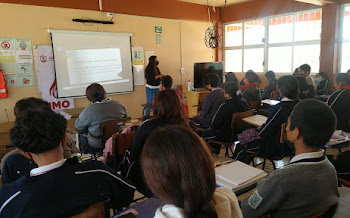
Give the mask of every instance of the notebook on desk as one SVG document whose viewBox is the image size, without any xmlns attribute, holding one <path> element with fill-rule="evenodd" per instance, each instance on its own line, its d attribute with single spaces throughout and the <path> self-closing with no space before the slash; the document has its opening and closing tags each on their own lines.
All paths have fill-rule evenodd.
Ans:
<svg viewBox="0 0 350 218">
<path fill-rule="evenodd" d="M 234 191 L 238 191 L 259 181 L 267 176 L 267 175 L 264 171 L 250 166 L 246 164 L 239 161 L 235 161 L 235 162 L 218 167 L 215 169 L 216 175 L 216 181 L 218 186 L 223 186 L 231 189 Z"/>
</svg>

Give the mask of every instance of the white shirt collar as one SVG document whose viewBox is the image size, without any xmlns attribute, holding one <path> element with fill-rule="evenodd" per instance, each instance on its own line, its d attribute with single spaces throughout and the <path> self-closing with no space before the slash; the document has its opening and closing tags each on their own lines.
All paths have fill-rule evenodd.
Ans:
<svg viewBox="0 0 350 218">
<path fill-rule="evenodd" d="M 212 91 L 218 90 L 222 88 L 218 87 L 216 89 L 215 87 Z"/>
<path fill-rule="evenodd" d="M 99 104 L 104 103 L 111 101 L 111 98 L 107 98 L 101 101 L 96 101 L 95 103 Z"/>
<path fill-rule="evenodd" d="M 293 100 L 286 97 L 285 97 L 280 101 L 293 101 Z"/>
<path fill-rule="evenodd" d="M 60 167 L 65 163 L 66 159 L 61 159 L 63 160 L 60 160 L 54 163 L 40 167 L 32 169 L 30 172 L 30 176 L 33 177 L 31 176 L 36 176 L 40 175 L 45 174 L 45 173 Z"/>
<path fill-rule="evenodd" d="M 291 163 L 304 159 L 317 158 L 319 158 L 323 156 L 324 152 L 324 151 L 322 148 L 320 151 L 316 152 L 303 153 L 293 157 L 290 162 Z"/>
</svg>

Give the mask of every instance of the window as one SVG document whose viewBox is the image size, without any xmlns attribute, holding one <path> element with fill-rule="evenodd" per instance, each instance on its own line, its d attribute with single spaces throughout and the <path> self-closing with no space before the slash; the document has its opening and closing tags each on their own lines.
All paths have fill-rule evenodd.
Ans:
<svg viewBox="0 0 350 218">
<path fill-rule="evenodd" d="M 350 5 L 344 5 L 342 11 L 342 32 L 341 37 L 340 62 L 340 72 L 342 73 L 346 73 L 350 68 L 350 20 Z"/>
<path fill-rule="evenodd" d="M 277 73 L 292 73 L 295 68 L 305 63 L 310 64 L 312 73 L 317 73 L 319 70 L 320 40 L 322 21 L 322 10 L 312 10 L 314 11 L 301 12 L 293 14 L 262 18 L 264 19 L 252 20 L 225 25 L 225 68 L 226 72 L 245 72 L 251 69 L 257 72 L 265 72 L 269 70 L 273 70 Z M 348 30 L 349 44 L 350 46 L 350 30 Z M 348 22 L 350 25 L 350 16 Z M 350 14 L 350 6 L 349 8 L 349 16 Z"/>
</svg>

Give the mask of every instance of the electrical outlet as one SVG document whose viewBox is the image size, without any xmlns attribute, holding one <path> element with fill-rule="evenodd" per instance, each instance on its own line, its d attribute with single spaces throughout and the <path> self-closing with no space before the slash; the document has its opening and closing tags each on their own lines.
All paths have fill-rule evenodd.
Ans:
<svg viewBox="0 0 350 218">
<path fill-rule="evenodd" d="M 180 69 L 181 74 L 184 74 L 185 73 L 185 69 L 183 68 Z"/>
<path fill-rule="evenodd" d="M 110 12 L 106 12 L 106 16 L 109 17 L 113 17 L 114 15 L 114 13 Z"/>
</svg>

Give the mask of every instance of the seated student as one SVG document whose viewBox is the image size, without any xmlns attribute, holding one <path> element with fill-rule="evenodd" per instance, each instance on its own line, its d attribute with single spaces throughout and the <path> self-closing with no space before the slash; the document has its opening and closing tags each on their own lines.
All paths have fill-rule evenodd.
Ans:
<svg viewBox="0 0 350 218">
<path fill-rule="evenodd" d="M 243 217 L 235 195 L 230 189 L 224 188 L 216 188 L 216 183 L 214 165 L 207 146 L 195 133 L 187 129 L 176 126 L 170 126 L 156 130 L 152 133 L 147 140 L 142 153 L 141 164 L 146 183 L 156 198 L 162 201 L 165 205 L 157 209 L 154 218 L 172 217 L 176 218 L 195 217 L 208 217 L 228 218 Z"/>
<path fill-rule="evenodd" d="M 23 153 L 22 151 L 17 148 L 16 149 L 6 154 L 2 159 L 0 165 L 0 169 L 2 176 L 2 180 L 3 184 L 9 183 L 14 181 L 25 175 L 29 175 L 30 170 L 34 167 L 36 167 L 36 164 L 31 162 Z M 49 103 L 37 98 L 32 97 L 28 98 L 25 98 L 18 101 L 15 105 L 14 110 L 14 114 L 16 119 L 20 117 L 25 116 L 27 112 L 38 110 L 51 110 Z M 80 153 L 76 146 L 74 141 L 69 137 L 67 137 L 66 144 L 64 148 L 64 158 L 70 158 L 73 153 Z"/>
<path fill-rule="evenodd" d="M 346 180 L 350 181 L 350 151 L 346 151 L 336 155 L 327 155 L 328 158 L 334 166 L 338 174 L 338 177 L 342 178 Z"/>
<path fill-rule="evenodd" d="M 225 102 L 224 91 L 219 87 L 220 79 L 216 74 L 211 73 L 206 75 L 203 80 L 204 84 L 211 92 L 205 98 L 202 110 L 199 115 L 195 116 L 196 117 L 191 118 L 192 121 L 200 125 L 201 128 L 205 129 L 209 128 L 212 120 L 216 112 L 220 106 L 221 104 Z"/>
<path fill-rule="evenodd" d="M 342 130 L 348 132 L 350 132 L 350 115 L 349 111 L 350 107 L 350 75 L 343 73 L 341 73 L 336 76 L 335 81 L 335 87 L 336 91 L 330 96 L 327 102 L 327 103 L 333 110 L 337 117 L 337 129 Z"/>
<path fill-rule="evenodd" d="M 272 71 L 268 71 L 265 73 L 265 77 L 268 83 L 264 90 L 262 95 L 262 99 L 269 99 L 272 92 L 275 91 L 276 91 L 276 87 L 277 81 L 275 77 L 275 73 Z"/>
<path fill-rule="evenodd" d="M 211 124 L 211 129 L 215 131 L 214 135 L 216 136 L 214 139 L 223 142 L 232 142 L 238 136 L 232 134 L 232 130 L 231 125 L 232 121 L 232 117 L 234 113 L 248 111 L 249 107 L 246 101 L 242 99 L 242 95 L 238 93 L 239 89 L 238 83 L 234 82 L 227 82 L 224 87 L 226 100 L 219 108 L 215 115 Z"/>
<path fill-rule="evenodd" d="M 301 76 L 296 76 L 298 77 L 294 77 L 297 79 L 299 86 L 299 98 L 302 99 L 315 99 L 316 97 L 316 93 L 314 87 L 312 85 L 308 85 L 306 80 L 305 78 Z"/>
<path fill-rule="evenodd" d="M 163 76 L 160 80 L 160 85 L 159 87 L 160 91 L 167 90 L 165 89 L 170 89 L 172 88 L 173 80 L 171 76 L 167 75 L 165 76 Z M 179 97 L 182 101 L 183 100 L 183 96 L 180 90 L 178 89 L 173 89 Z"/>
<path fill-rule="evenodd" d="M 185 114 L 183 106 L 174 90 L 170 89 L 167 89 L 158 93 L 155 98 L 154 105 L 153 117 L 143 122 L 137 131 L 130 149 L 130 155 L 129 159 L 131 164 L 131 169 L 124 169 L 121 173 L 131 180 L 140 191 L 148 196 L 150 194 L 147 189 L 143 180 L 141 168 L 140 163 L 141 155 L 143 148 L 145 142 L 149 135 L 156 129 L 163 126 L 168 125 L 176 125 L 191 129 L 195 124 L 188 120 Z"/>
<path fill-rule="evenodd" d="M 306 80 L 307 84 L 312 86 L 315 89 L 316 86 L 315 81 L 311 75 L 310 76 L 311 71 L 311 67 L 307 64 L 304 64 L 300 66 L 298 70 L 299 74 L 299 75 L 303 76 Z"/>
<path fill-rule="evenodd" d="M 335 115 L 329 107 L 320 101 L 311 99 L 302 101 L 295 106 L 285 129 L 285 139 L 288 145 L 295 149 L 295 155 L 291 160 L 290 164 L 281 169 L 274 170 L 267 178 L 258 182 L 256 190 L 253 194 L 245 199 L 241 203 L 241 207 L 244 217 L 311 217 L 337 204 L 339 196 L 337 184 L 337 176 L 334 168 L 325 156 L 322 148 L 330 139 L 335 129 L 336 123 Z"/>
<path fill-rule="evenodd" d="M 241 88 L 242 95 L 245 100 L 250 104 L 250 102 L 255 101 L 260 101 L 261 99 L 260 92 L 258 84 L 260 80 L 259 77 L 254 71 L 250 70 L 248 71 L 247 71 L 243 80 L 244 84 Z"/>
<path fill-rule="evenodd" d="M 327 95 L 331 94 L 331 84 L 326 73 L 322 72 L 316 74 L 316 80 L 317 84 L 316 93 L 318 96 L 323 95 Z"/>
<path fill-rule="evenodd" d="M 228 72 L 225 76 L 225 81 L 226 79 L 225 83 L 233 81 L 231 82 L 234 82 L 238 83 L 238 80 L 235 74 L 236 73 L 230 72 Z"/>
<path fill-rule="evenodd" d="M 87 87 L 86 92 L 87 99 L 91 102 L 81 113 L 76 121 L 75 126 L 76 130 L 89 136 L 87 137 L 81 134 L 79 136 L 80 143 L 80 147 L 83 153 L 92 153 L 100 151 L 102 141 L 100 137 L 100 132 L 99 128 L 101 123 L 103 122 L 122 119 L 127 117 L 127 113 L 125 107 L 119 102 L 106 97 L 106 91 L 101 85 L 97 83 L 93 83 Z"/>
<path fill-rule="evenodd" d="M 288 153 L 280 142 L 281 130 L 281 125 L 286 122 L 294 107 L 299 101 L 298 96 L 298 84 L 296 80 L 293 76 L 283 76 L 278 79 L 277 84 L 277 90 L 281 98 L 281 102 L 278 104 L 270 108 L 268 118 L 266 122 L 262 126 L 259 135 L 262 139 L 263 144 L 260 148 L 261 153 L 271 157 L 283 155 L 282 152 L 284 148 L 284 152 Z"/>
<path fill-rule="evenodd" d="M 119 175 L 101 162 L 97 161 L 92 161 L 84 163 L 79 163 L 77 158 L 65 160 L 63 156 L 63 149 L 65 145 L 66 137 L 65 133 L 67 122 L 62 116 L 52 111 L 44 110 L 29 112 L 23 117 L 18 118 L 10 132 L 10 139 L 13 145 L 25 152 L 39 167 L 30 171 L 30 175 L 24 177 L 12 183 L 0 187 L 0 217 L 67 217 L 79 213 L 88 208 L 89 205 L 109 198 L 113 207 L 118 208 L 126 206 L 132 201 L 134 192 L 134 187 L 130 185 Z"/>
<path fill-rule="evenodd" d="M 293 76 L 295 77 L 299 75 L 299 68 L 295 68 L 295 69 L 292 75 Z"/>
</svg>

